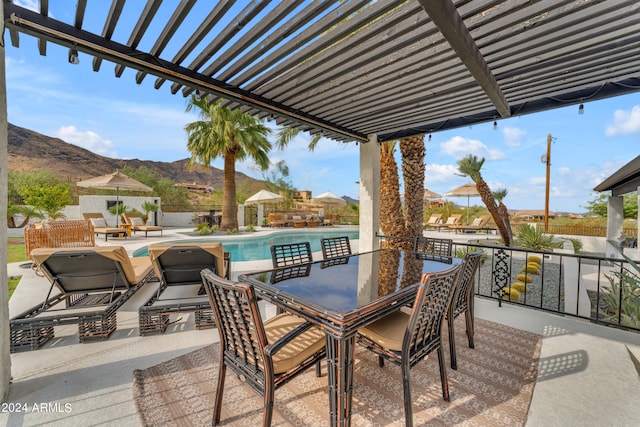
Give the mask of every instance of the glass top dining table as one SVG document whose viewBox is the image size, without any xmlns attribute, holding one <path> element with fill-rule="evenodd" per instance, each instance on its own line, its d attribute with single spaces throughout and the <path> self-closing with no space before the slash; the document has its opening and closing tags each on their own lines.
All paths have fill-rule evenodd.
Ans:
<svg viewBox="0 0 640 427">
<path fill-rule="evenodd" d="M 239 276 L 239 281 L 253 285 L 258 296 L 322 328 L 325 332 L 326 338 L 330 417 L 332 426 L 350 426 L 351 400 L 353 384 L 353 364 L 355 356 L 355 336 L 358 329 L 412 302 L 415 298 L 418 286 L 424 274 L 447 270 L 462 262 L 457 257 L 439 261 L 427 259 L 428 255 L 392 249 L 379 250 L 288 267 L 257 272 Z"/>
</svg>

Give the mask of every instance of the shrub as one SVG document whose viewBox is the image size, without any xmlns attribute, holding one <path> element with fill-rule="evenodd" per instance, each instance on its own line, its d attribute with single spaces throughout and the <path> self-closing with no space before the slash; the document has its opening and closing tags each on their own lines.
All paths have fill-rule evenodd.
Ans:
<svg viewBox="0 0 640 427">
<path fill-rule="evenodd" d="M 610 287 L 602 287 L 601 299 L 600 301 L 603 308 L 604 319 L 617 323 L 619 318 L 622 325 L 640 328 L 640 266 L 623 254 L 623 256 L 630 267 L 625 266 L 621 271 L 617 271 L 611 276 L 606 276 L 610 283 Z"/>
</svg>

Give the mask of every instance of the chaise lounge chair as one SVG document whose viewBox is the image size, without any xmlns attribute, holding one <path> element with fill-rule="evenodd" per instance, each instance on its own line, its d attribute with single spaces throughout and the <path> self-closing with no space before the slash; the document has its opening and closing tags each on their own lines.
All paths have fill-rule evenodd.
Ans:
<svg viewBox="0 0 640 427">
<path fill-rule="evenodd" d="M 438 229 L 439 230 L 442 228 L 448 229 L 452 229 L 456 226 L 461 224 L 462 216 L 462 214 L 451 214 L 444 223 L 439 226 Z"/>
<path fill-rule="evenodd" d="M 125 229 L 117 227 L 109 227 L 102 213 L 82 213 L 83 219 L 90 221 L 93 225 L 95 235 L 104 234 L 105 238 L 105 241 L 107 241 L 109 235 L 114 236 L 122 236 L 126 238 L 127 234 Z"/>
<path fill-rule="evenodd" d="M 438 229 L 441 226 L 442 222 L 442 214 L 432 214 L 427 222 L 426 221 L 423 225 L 425 229 L 434 228 Z"/>
<path fill-rule="evenodd" d="M 230 255 L 223 252 L 223 246 L 218 242 L 181 243 L 151 244 L 148 249 L 150 260 L 160 280 L 160 284 L 157 290 L 147 302 L 139 308 L 139 326 L 141 336 L 163 333 L 167 328 L 170 322 L 170 315 L 187 312 L 195 312 L 195 328 L 200 329 L 215 327 L 215 322 L 210 303 L 204 291 L 202 281 L 201 270 L 209 269 L 226 278 L 230 278 Z"/>
<path fill-rule="evenodd" d="M 489 231 L 496 229 L 487 225 L 492 217 L 489 215 L 483 215 L 475 219 L 470 225 L 456 225 L 449 227 L 454 230 L 456 234 L 459 232 L 465 233 L 466 232 L 470 232 L 485 231 L 488 235 Z"/>
<path fill-rule="evenodd" d="M 10 350 L 13 352 L 37 349 L 54 337 L 54 326 L 70 324 L 78 324 L 79 341 L 83 343 L 87 341 L 107 339 L 116 329 L 116 311 L 145 283 L 154 276 L 150 261 L 147 257 L 130 258 L 122 246 L 105 246 L 86 248 L 35 248 L 30 254 L 51 284 L 44 302 L 10 319 L 10 331 L 11 335 Z M 55 294 L 54 287 L 60 292 Z"/>
<path fill-rule="evenodd" d="M 146 239 L 149 231 L 160 231 L 160 236 L 162 236 L 163 230 L 163 226 L 150 225 L 146 225 L 143 221 L 142 216 L 138 213 L 133 212 L 129 212 L 122 215 L 123 223 L 130 227 L 134 234 L 137 231 L 144 231 Z"/>
</svg>

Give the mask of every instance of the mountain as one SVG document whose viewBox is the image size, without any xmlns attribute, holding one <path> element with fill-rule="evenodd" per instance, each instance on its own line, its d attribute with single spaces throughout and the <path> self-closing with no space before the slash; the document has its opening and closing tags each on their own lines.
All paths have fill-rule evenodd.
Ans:
<svg viewBox="0 0 640 427">
<path fill-rule="evenodd" d="M 111 173 L 126 166 L 136 169 L 143 166 L 157 173 L 160 178 L 168 178 L 177 183 L 195 183 L 213 187 L 215 189 L 221 189 L 223 184 L 223 171 L 214 167 L 207 168 L 196 166 L 190 171 L 187 166 L 188 158 L 172 162 L 162 162 L 134 159 L 127 160 L 110 158 L 98 155 L 88 150 L 66 142 L 58 138 L 53 138 L 9 123 L 8 128 L 8 160 L 10 172 L 27 172 L 39 170 L 45 170 L 72 183 L 96 176 Z M 236 183 L 238 187 L 245 186 L 251 189 L 255 188 L 259 189 L 264 187 L 261 181 L 252 178 L 244 174 L 236 172 Z"/>
</svg>

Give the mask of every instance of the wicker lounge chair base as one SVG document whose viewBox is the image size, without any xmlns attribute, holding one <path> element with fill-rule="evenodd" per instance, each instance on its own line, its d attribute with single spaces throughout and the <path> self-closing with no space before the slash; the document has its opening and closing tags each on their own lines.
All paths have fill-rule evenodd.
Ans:
<svg viewBox="0 0 640 427">
<path fill-rule="evenodd" d="M 107 339 L 117 328 L 117 310 L 148 281 L 155 276 L 150 261 L 145 258 L 131 259 L 120 245 L 86 248 L 36 248 L 30 254 L 43 273 L 51 282 L 48 294 L 43 302 L 18 315 L 10 320 L 10 351 L 14 352 L 38 349 L 54 337 L 54 326 L 77 324 L 80 343 Z M 54 288 L 58 289 L 58 293 L 54 293 Z"/>
<path fill-rule="evenodd" d="M 204 291 L 200 272 L 206 268 L 212 268 L 223 273 L 230 278 L 231 270 L 230 266 L 231 254 L 223 251 L 222 245 L 218 242 L 198 243 L 153 244 L 149 246 L 149 253 L 155 268 L 160 278 L 159 287 L 139 310 L 139 332 L 141 336 L 145 336 L 164 333 L 171 323 L 171 315 L 194 312 L 195 329 L 208 329 L 216 326 L 210 302 Z"/>
<path fill-rule="evenodd" d="M 109 293 L 84 295 L 67 295 L 59 294 L 13 318 L 10 322 L 11 335 L 10 340 L 10 351 L 15 352 L 35 350 L 54 338 L 54 326 L 77 324 L 80 343 L 107 339 L 117 328 L 117 320 L 116 311 L 145 283 L 154 276 L 152 270 L 145 279 L 122 294 L 118 293 L 113 295 Z M 96 310 L 84 311 L 87 307 L 96 308 Z M 58 306 L 66 306 L 67 308 L 54 309 Z"/>
<path fill-rule="evenodd" d="M 199 298 L 200 302 L 195 302 L 192 297 L 187 297 L 183 299 L 177 299 L 172 302 L 163 301 L 158 299 L 156 294 L 143 306 L 139 310 L 139 331 L 141 336 L 146 336 L 164 333 L 171 323 L 170 315 L 177 314 L 194 312 L 195 328 L 198 330 L 211 328 L 216 326 L 215 320 L 213 314 L 210 304 L 206 296 Z M 160 295 L 165 291 L 166 285 L 160 291 Z M 158 301 L 160 305 L 154 306 Z"/>
</svg>

